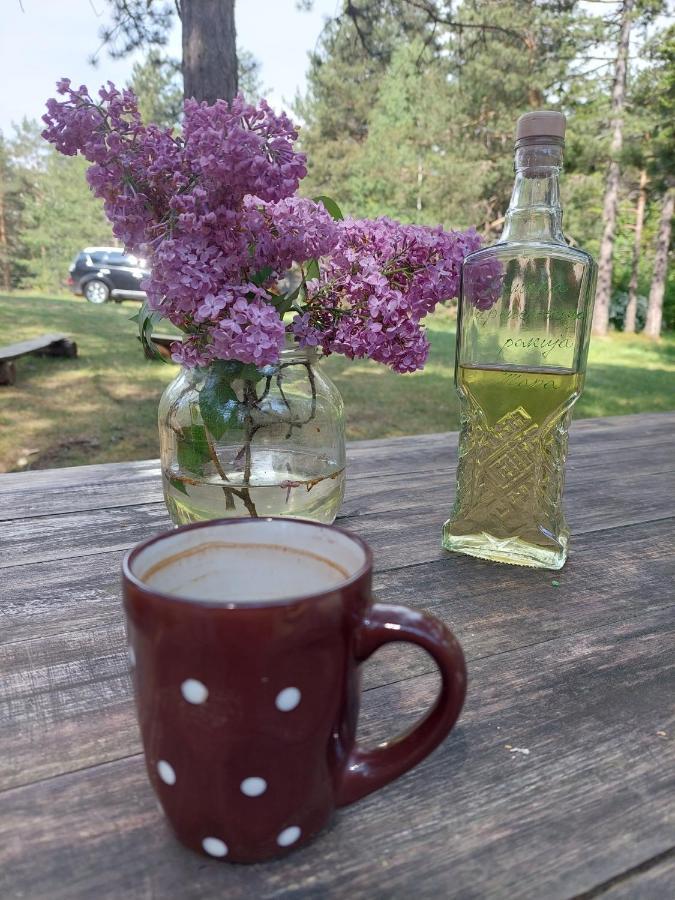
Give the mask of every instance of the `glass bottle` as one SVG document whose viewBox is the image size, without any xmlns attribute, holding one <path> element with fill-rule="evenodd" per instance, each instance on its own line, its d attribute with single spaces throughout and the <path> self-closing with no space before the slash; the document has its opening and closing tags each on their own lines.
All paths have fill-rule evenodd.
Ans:
<svg viewBox="0 0 675 900">
<path fill-rule="evenodd" d="M 208 519 L 243 516 L 286 516 L 306 518 L 329 524 L 335 519 L 344 495 L 346 462 L 343 403 L 337 387 L 320 368 L 317 350 L 290 346 L 282 352 L 278 365 L 261 367 L 218 361 L 202 368 L 184 369 L 165 391 L 159 405 L 160 450 L 165 501 L 173 523 L 179 525 Z M 210 390 L 209 404 L 203 400 Z"/>
<path fill-rule="evenodd" d="M 460 401 L 461 424 L 456 501 L 450 518 L 443 527 L 443 548 L 495 561 L 559 570 L 566 561 L 569 534 L 562 507 L 564 472 L 572 407 L 582 391 L 587 357 L 597 266 L 588 254 L 567 244 L 563 235 L 559 188 L 565 126 L 564 115 L 550 110 L 522 115 L 517 124 L 514 187 L 500 242 L 468 256 L 464 262 L 458 319 L 455 382 Z"/>
</svg>

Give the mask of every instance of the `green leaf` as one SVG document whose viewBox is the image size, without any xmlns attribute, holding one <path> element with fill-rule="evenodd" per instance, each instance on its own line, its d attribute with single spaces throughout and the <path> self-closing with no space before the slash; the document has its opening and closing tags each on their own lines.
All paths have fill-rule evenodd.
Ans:
<svg viewBox="0 0 675 900">
<path fill-rule="evenodd" d="M 258 367 L 254 364 L 241 364 L 241 371 L 238 377 L 244 380 L 253 382 L 254 384 L 261 380 L 264 376 Z"/>
<path fill-rule="evenodd" d="M 144 350 L 148 354 L 152 357 L 164 360 L 159 352 L 157 347 L 152 340 L 152 332 L 163 318 L 159 313 L 150 310 L 146 299 L 142 305 L 137 314 L 130 319 L 137 322 L 139 331 L 139 339 Z"/>
<path fill-rule="evenodd" d="M 234 381 L 244 380 L 257 382 L 263 377 L 256 365 L 251 363 L 247 364 L 237 360 L 216 360 L 209 365 L 210 372 L 215 374 L 217 378 L 226 381 L 231 385 Z"/>
<path fill-rule="evenodd" d="M 245 364 L 237 360 L 215 360 L 210 364 L 209 371 L 212 373 L 216 373 L 218 377 L 226 380 L 230 382 L 242 378 L 242 371 Z"/>
<path fill-rule="evenodd" d="M 241 405 L 231 385 L 233 379 L 232 366 L 229 361 L 216 363 L 212 365 L 199 395 L 200 412 L 205 425 L 211 434 L 218 440 L 231 427 L 239 424 L 241 417 Z M 235 363 L 240 377 L 243 367 L 241 363 Z"/>
<path fill-rule="evenodd" d="M 296 288 L 291 292 L 285 295 L 284 294 L 284 299 L 290 301 L 292 305 L 292 303 L 299 297 L 303 284 L 301 281 L 297 288 Z"/>
<path fill-rule="evenodd" d="M 184 483 L 180 479 L 174 478 L 169 478 L 169 482 L 173 488 L 189 497 L 188 491 Z"/>
<path fill-rule="evenodd" d="M 210 456 L 206 433 L 203 426 L 189 426 L 181 430 L 181 434 L 177 441 L 177 460 L 180 468 L 196 474 L 201 474 L 205 465 L 209 462 Z"/>
<path fill-rule="evenodd" d="M 254 274 L 250 277 L 250 281 L 256 285 L 260 286 L 270 277 L 273 272 L 273 268 L 266 266 Z"/>
<path fill-rule="evenodd" d="M 329 197 L 324 195 L 320 195 L 314 198 L 314 202 L 321 203 L 334 220 L 343 220 L 344 216 L 339 206 L 336 201 Z"/>
<path fill-rule="evenodd" d="M 310 259 L 306 264 L 304 270 L 304 280 L 307 281 L 319 278 L 320 274 L 319 265 L 318 261 L 315 259 Z"/>
<path fill-rule="evenodd" d="M 281 318 L 291 309 L 295 298 L 298 296 L 299 288 L 290 295 L 283 295 L 275 298 L 273 305 Z"/>
</svg>

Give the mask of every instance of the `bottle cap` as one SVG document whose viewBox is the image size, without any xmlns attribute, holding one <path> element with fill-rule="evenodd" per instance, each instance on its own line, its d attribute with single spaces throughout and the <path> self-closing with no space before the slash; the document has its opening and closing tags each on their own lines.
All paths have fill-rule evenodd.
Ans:
<svg viewBox="0 0 675 900">
<path fill-rule="evenodd" d="M 516 147 L 522 142 L 541 142 L 552 139 L 553 143 L 564 143 L 566 120 L 564 115 L 560 112 L 552 110 L 538 110 L 521 115 L 517 121 L 516 132 Z"/>
</svg>

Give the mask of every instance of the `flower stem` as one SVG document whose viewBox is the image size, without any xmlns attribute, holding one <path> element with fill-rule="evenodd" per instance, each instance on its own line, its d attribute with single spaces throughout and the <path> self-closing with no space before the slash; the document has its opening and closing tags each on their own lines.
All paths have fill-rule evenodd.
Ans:
<svg viewBox="0 0 675 900">
<path fill-rule="evenodd" d="M 228 482 L 229 480 L 223 468 L 217 455 L 217 452 L 208 428 L 204 424 L 204 432 L 210 457 L 218 474 L 224 482 Z M 226 503 L 226 509 L 235 509 L 235 504 L 233 494 L 234 490 L 223 483 L 222 488 L 225 495 Z"/>
<path fill-rule="evenodd" d="M 248 486 L 248 482 L 250 475 L 250 467 L 249 469 L 249 475 L 245 477 L 245 486 L 239 489 L 223 484 L 222 489 L 226 498 L 226 509 L 235 509 L 234 497 L 240 498 L 252 518 L 258 516 L 254 501 L 252 500 Z M 229 480 L 218 458 L 216 449 L 208 429 L 204 425 L 204 430 L 209 451 L 209 454 L 219 475 L 224 481 L 228 482 Z M 248 452 L 250 461 L 250 439 L 248 442 Z"/>
</svg>

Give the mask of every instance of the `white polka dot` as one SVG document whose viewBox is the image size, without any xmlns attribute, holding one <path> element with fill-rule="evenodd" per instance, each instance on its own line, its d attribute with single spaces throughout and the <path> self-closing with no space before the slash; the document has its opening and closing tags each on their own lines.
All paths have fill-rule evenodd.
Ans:
<svg viewBox="0 0 675 900">
<path fill-rule="evenodd" d="M 133 647 L 130 643 L 127 650 L 129 663 L 131 667 L 135 667 L 136 663 L 136 655 Z"/>
<path fill-rule="evenodd" d="M 267 790 L 267 783 L 263 778 L 257 777 L 248 777 L 241 782 L 240 789 L 246 796 L 255 797 L 262 795 Z"/>
<path fill-rule="evenodd" d="M 284 712 L 292 710 L 299 704 L 301 697 L 301 692 L 295 687 L 287 687 L 280 692 L 277 696 L 275 702 L 277 709 Z"/>
<path fill-rule="evenodd" d="M 200 704 L 205 702 L 208 696 L 208 690 L 203 683 L 195 679 L 186 679 L 181 685 L 181 691 L 185 700 L 193 704 Z"/>
<path fill-rule="evenodd" d="M 205 837 L 202 842 L 202 847 L 206 853 L 214 857 L 223 857 L 227 855 L 228 851 L 227 845 L 220 839 L 213 837 Z"/>
<path fill-rule="evenodd" d="M 176 781 L 176 775 L 172 766 L 164 760 L 159 760 L 157 766 L 158 774 L 162 781 L 168 785 L 173 785 Z"/>
<path fill-rule="evenodd" d="M 301 829 L 297 826 L 290 826 L 285 829 L 278 835 L 277 840 L 278 845 L 284 847 L 289 846 L 297 841 L 301 834 Z"/>
</svg>

